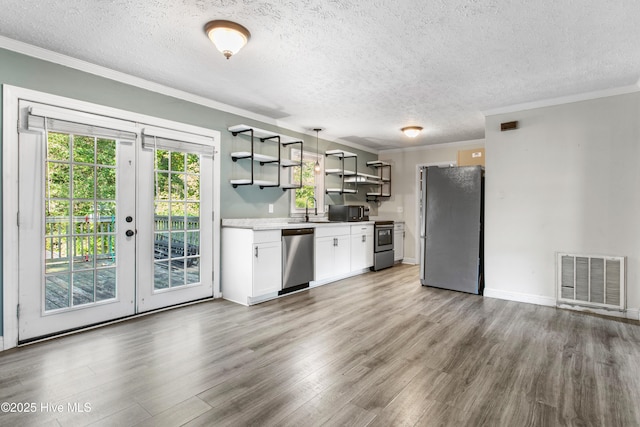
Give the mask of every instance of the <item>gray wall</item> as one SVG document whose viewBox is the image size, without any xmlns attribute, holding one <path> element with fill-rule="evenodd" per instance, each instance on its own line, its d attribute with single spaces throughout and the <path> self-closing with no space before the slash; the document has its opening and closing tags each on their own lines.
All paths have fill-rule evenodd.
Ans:
<svg viewBox="0 0 640 427">
<path fill-rule="evenodd" d="M 640 92 L 486 117 L 486 205 L 485 261 L 486 283 L 485 294 L 532 302 L 554 304 L 556 287 L 555 266 L 555 252 L 603 255 L 627 256 L 628 315 L 637 319 L 640 302 L 640 170 Z M 500 132 L 500 123 L 514 120 L 520 122 L 517 130 Z"/>
<path fill-rule="evenodd" d="M 233 137 L 226 129 L 231 125 L 246 124 L 304 139 L 308 148 L 315 148 L 315 136 L 304 135 L 251 119 L 217 110 L 118 82 L 108 79 L 6 50 L 0 49 L 0 84 L 7 84 L 35 90 L 180 122 L 221 131 L 222 154 L 221 171 L 221 218 L 260 217 L 287 217 L 289 212 L 290 191 L 284 192 L 280 189 L 274 188 L 261 190 L 249 186 L 233 189 L 228 182 L 233 167 L 229 154 L 232 148 Z M 376 155 L 336 144 L 332 142 L 320 139 L 319 144 L 319 151 L 336 148 L 341 148 L 358 154 L 359 169 L 366 170 L 365 161 L 377 159 Z M 325 200 L 325 204 L 348 202 L 352 203 L 364 201 L 364 194 L 345 199 L 341 196 L 333 196 Z M 0 282 L 0 332 L 2 329 L 2 286 Z M 268 204 L 274 204 L 274 214 L 268 214 Z M 318 117 L 318 125 L 322 125 L 322 117 Z"/>
</svg>

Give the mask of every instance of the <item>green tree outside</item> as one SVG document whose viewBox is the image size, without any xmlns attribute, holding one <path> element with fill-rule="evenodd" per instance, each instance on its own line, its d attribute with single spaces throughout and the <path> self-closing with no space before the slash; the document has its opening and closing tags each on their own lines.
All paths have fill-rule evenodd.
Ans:
<svg viewBox="0 0 640 427">
<path fill-rule="evenodd" d="M 311 160 L 303 160 L 302 166 L 298 166 L 292 168 L 292 181 L 296 183 L 300 176 L 300 168 L 302 167 L 302 188 L 296 189 L 295 192 L 295 205 L 296 209 L 304 209 L 307 204 L 307 200 L 309 200 L 309 207 L 315 207 L 312 199 L 316 197 L 315 192 L 316 186 L 315 161 Z"/>
</svg>

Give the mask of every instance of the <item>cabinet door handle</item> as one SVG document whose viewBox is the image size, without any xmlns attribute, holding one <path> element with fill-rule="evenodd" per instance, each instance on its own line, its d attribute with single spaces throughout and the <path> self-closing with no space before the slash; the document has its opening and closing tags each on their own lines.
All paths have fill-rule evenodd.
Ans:
<svg viewBox="0 0 640 427">
<path fill-rule="evenodd" d="M 255 250 L 255 256 L 257 259 L 258 255 L 258 248 L 256 245 Z"/>
<path fill-rule="evenodd" d="M 366 235 L 362 235 L 362 242 L 366 242 Z"/>
<path fill-rule="evenodd" d="M 335 238 L 333 239 L 334 243 L 334 247 L 337 246 L 337 238 Z"/>
</svg>

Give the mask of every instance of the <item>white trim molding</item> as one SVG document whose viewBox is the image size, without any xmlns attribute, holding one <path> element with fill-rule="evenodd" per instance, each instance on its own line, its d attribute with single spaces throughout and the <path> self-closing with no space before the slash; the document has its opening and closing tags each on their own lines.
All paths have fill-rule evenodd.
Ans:
<svg viewBox="0 0 640 427">
<path fill-rule="evenodd" d="M 635 93 L 640 91 L 640 79 L 636 84 L 632 85 L 590 92 L 571 95 L 548 99 L 506 106 L 482 111 L 485 117 L 501 114 L 512 113 L 521 111 L 560 105 L 565 104 L 584 101 L 613 96 Z"/>
<path fill-rule="evenodd" d="M 640 308 L 628 308 L 626 311 L 626 318 L 640 321 Z"/>
<path fill-rule="evenodd" d="M 37 103 L 46 104 L 137 123 L 138 127 L 154 126 L 206 137 L 213 141 L 214 154 L 213 161 L 213 178 L 214 194 L 212 218 L 213 224 L 213 295 L 215 299 L 221 296 L 220 273 L 220 176 L 221 160 L 219 155 L 221 148 L 221 131 L 191 125 L 73 99 L 4 84 L 2 88 L 3 97 L 2 101 L 3 111 L 2 121 L 3 153 L 2 159 L 3 213 L 3 289 L 3 335 L 0 348 L 5 350 L 17 346 L 19 337 L 18 311 L 19 295 L 19 262 L 17 249 L 19 241 L 17 218 L 19 202 L 18 195 L 19 184 L 18 179 L 18 100 L 27 100 Z"/>
<path fill-rule="evenodd" d="M 17 141 L 18 103 L 18 89 L 8 85 L 3 85 L 2 136 L 3 154 L 2 158 L 3 214 L 3 275 L 2 279 L 3 305 L 3 351 L 17 346 L 18 338 L 18 315 L 17 308 L 19 299 L 18 276 L 18 243 L 19 239 L 17 223 L 18 207 L 18 145 Z"/>
<path fill-rule="evenodd" d="M 556 307 L 556 298 L 537 295 L 514 292 L 490 288 L 485 288 L 483 294 L 486 297 L 500 299 L 546 306 Z"/>
<path fill-rule="evenodd" d="M 0 35 L 0 48 L 8 50 L 84 72 L 160 94 L 168 96 L 217 110 L 241 116 L 299 133 L 314 136 L 313 131 L 309 129 L 303 128 L 259 114 L 184 91 L 156 83 L 118 71 L 75 58 L 5 37 Z M 327 134 L 323 139 L 374 154 L 378 154 L 378 150 L 334 137 L 327 139 Z"/>
<path fill-rule="evenodd" d="M 413 147 L 403 148 L 397 148 L 381 150 L 377 153 L 380 155 L 390 153 L 406 152 L 425 151 L 437 149 L 448 148 L 452 148 L 456 147 L 458 148 L 467 147 L 471 148 L 478 147 L 485 147 L 485 139 L 476 139 L 474 140 L 459 141 L 443 143 L 426 145 Z"/>
<path fill-rule="evenodd" d="M 640 320 L 640 308 L 629 308 L 625 310 L 618 310 L 602 309 L 591 307 L 586 307 L 568 304 L 557 304 L 555 298 L 537 295 L 513 292 L 490 288 L 485 288 L 483 293 L 484 297 L 499 299 L 532 304 L 572 310 L 576 311 L 620 318 L 624 318 L 634 320 Z"/>
</svg>

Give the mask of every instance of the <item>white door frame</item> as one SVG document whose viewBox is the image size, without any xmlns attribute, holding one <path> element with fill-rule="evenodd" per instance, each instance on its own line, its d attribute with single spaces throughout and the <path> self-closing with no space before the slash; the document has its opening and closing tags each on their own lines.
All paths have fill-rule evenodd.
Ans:
<svg viewBox="0 0 640 427">
<path fill-rule="evenodd" d="M 32 101 L 149 125 L 171 129 L 212 138 L 214 149 L 214 189 L 213 212 L 213 280 L 214 298 L 221 297 L 220 277 L 220 132 L 213 130 L 118 109 L 5 84 L 3 88 L 2 130 L 3 160 L 3 283 L 3 333 L 1 350 L 17 347 L 18 341 L 19 266 L 18 253 L 18 196 L 18 99 L 24 99 Z"/>
<path fill-rule="evenodd" d="M 116 231 L 122 230 L 111 236 L 115 239 L 115 261 L 109 270 L 115 273 L 115 296 L 102 301 L 93 297 L 89 304 L 72 304 L 67 293 L 66 308 L 47 310 L 46 306 L 47 272 L 44 245 L 47 239 L 46 222 L 46 189 L 45 185 L 48 167 L 42 167 L 50 161 L 46 148 L 50 133 L 47 129 L 28 129 L 21 125 L 19 135 L 19 177 L 18 182 L 20 190 L 20 222 L 18 250 L 19 272 L 19 340 L 23 341 L 50 334 L 133 315 L 135 310 L 136 239 L 125 235 L 124 229 L 131 228 L 125 221 L 125 215 L 135 215 L 136 188 L 130 184 L 136 179 L 135 158 L 136 143 L 134 138 L 114 141 L 113 164 L 118 166 L 114 169 L 116 176 L 116 185 L 113 200 L 117 206 Z M 99 273 L 100 265 L 91 263 L 91 268 L 78 269 L 79 265 L 76 260 L 69 263 L 65 273 L 68 279 L 84 272 Z M 27 109 L 33 109 L 33 114 L 44 114 L 44 111 L 34 112 L 39 108 L 46 108 L 39 104 L 21 100 L 19 105 L 21 118 L 25 118 Z M 71 221 L 67 231 L 71 236 L 67 238 L 69 243 L 76 240 L 77 224 Z M 67 193 L 69 208 L 67 215 L 73 215 L 73 191 Z M 74 157 L 68 157 L 69 174 L 76 166 Z M 72 244 L 67 259 L 72 260 L 77 249 Z M 135 131 L 134 123 L 129 123 L 130 129 Z M 69 110 L 59 110 L 64 114 L 70 114 Z M 68 292 L 72 290 L 71 282 L 68 282 Z M 68 175 L 70 185 L 74 180 Z M 95 158 L 93 169 L 99 160 Z M 114 121 L 113 126 L 118 126 L 118 122 Z M 93 192 L 91 197 L 95 203 Z"/>
</svg>

